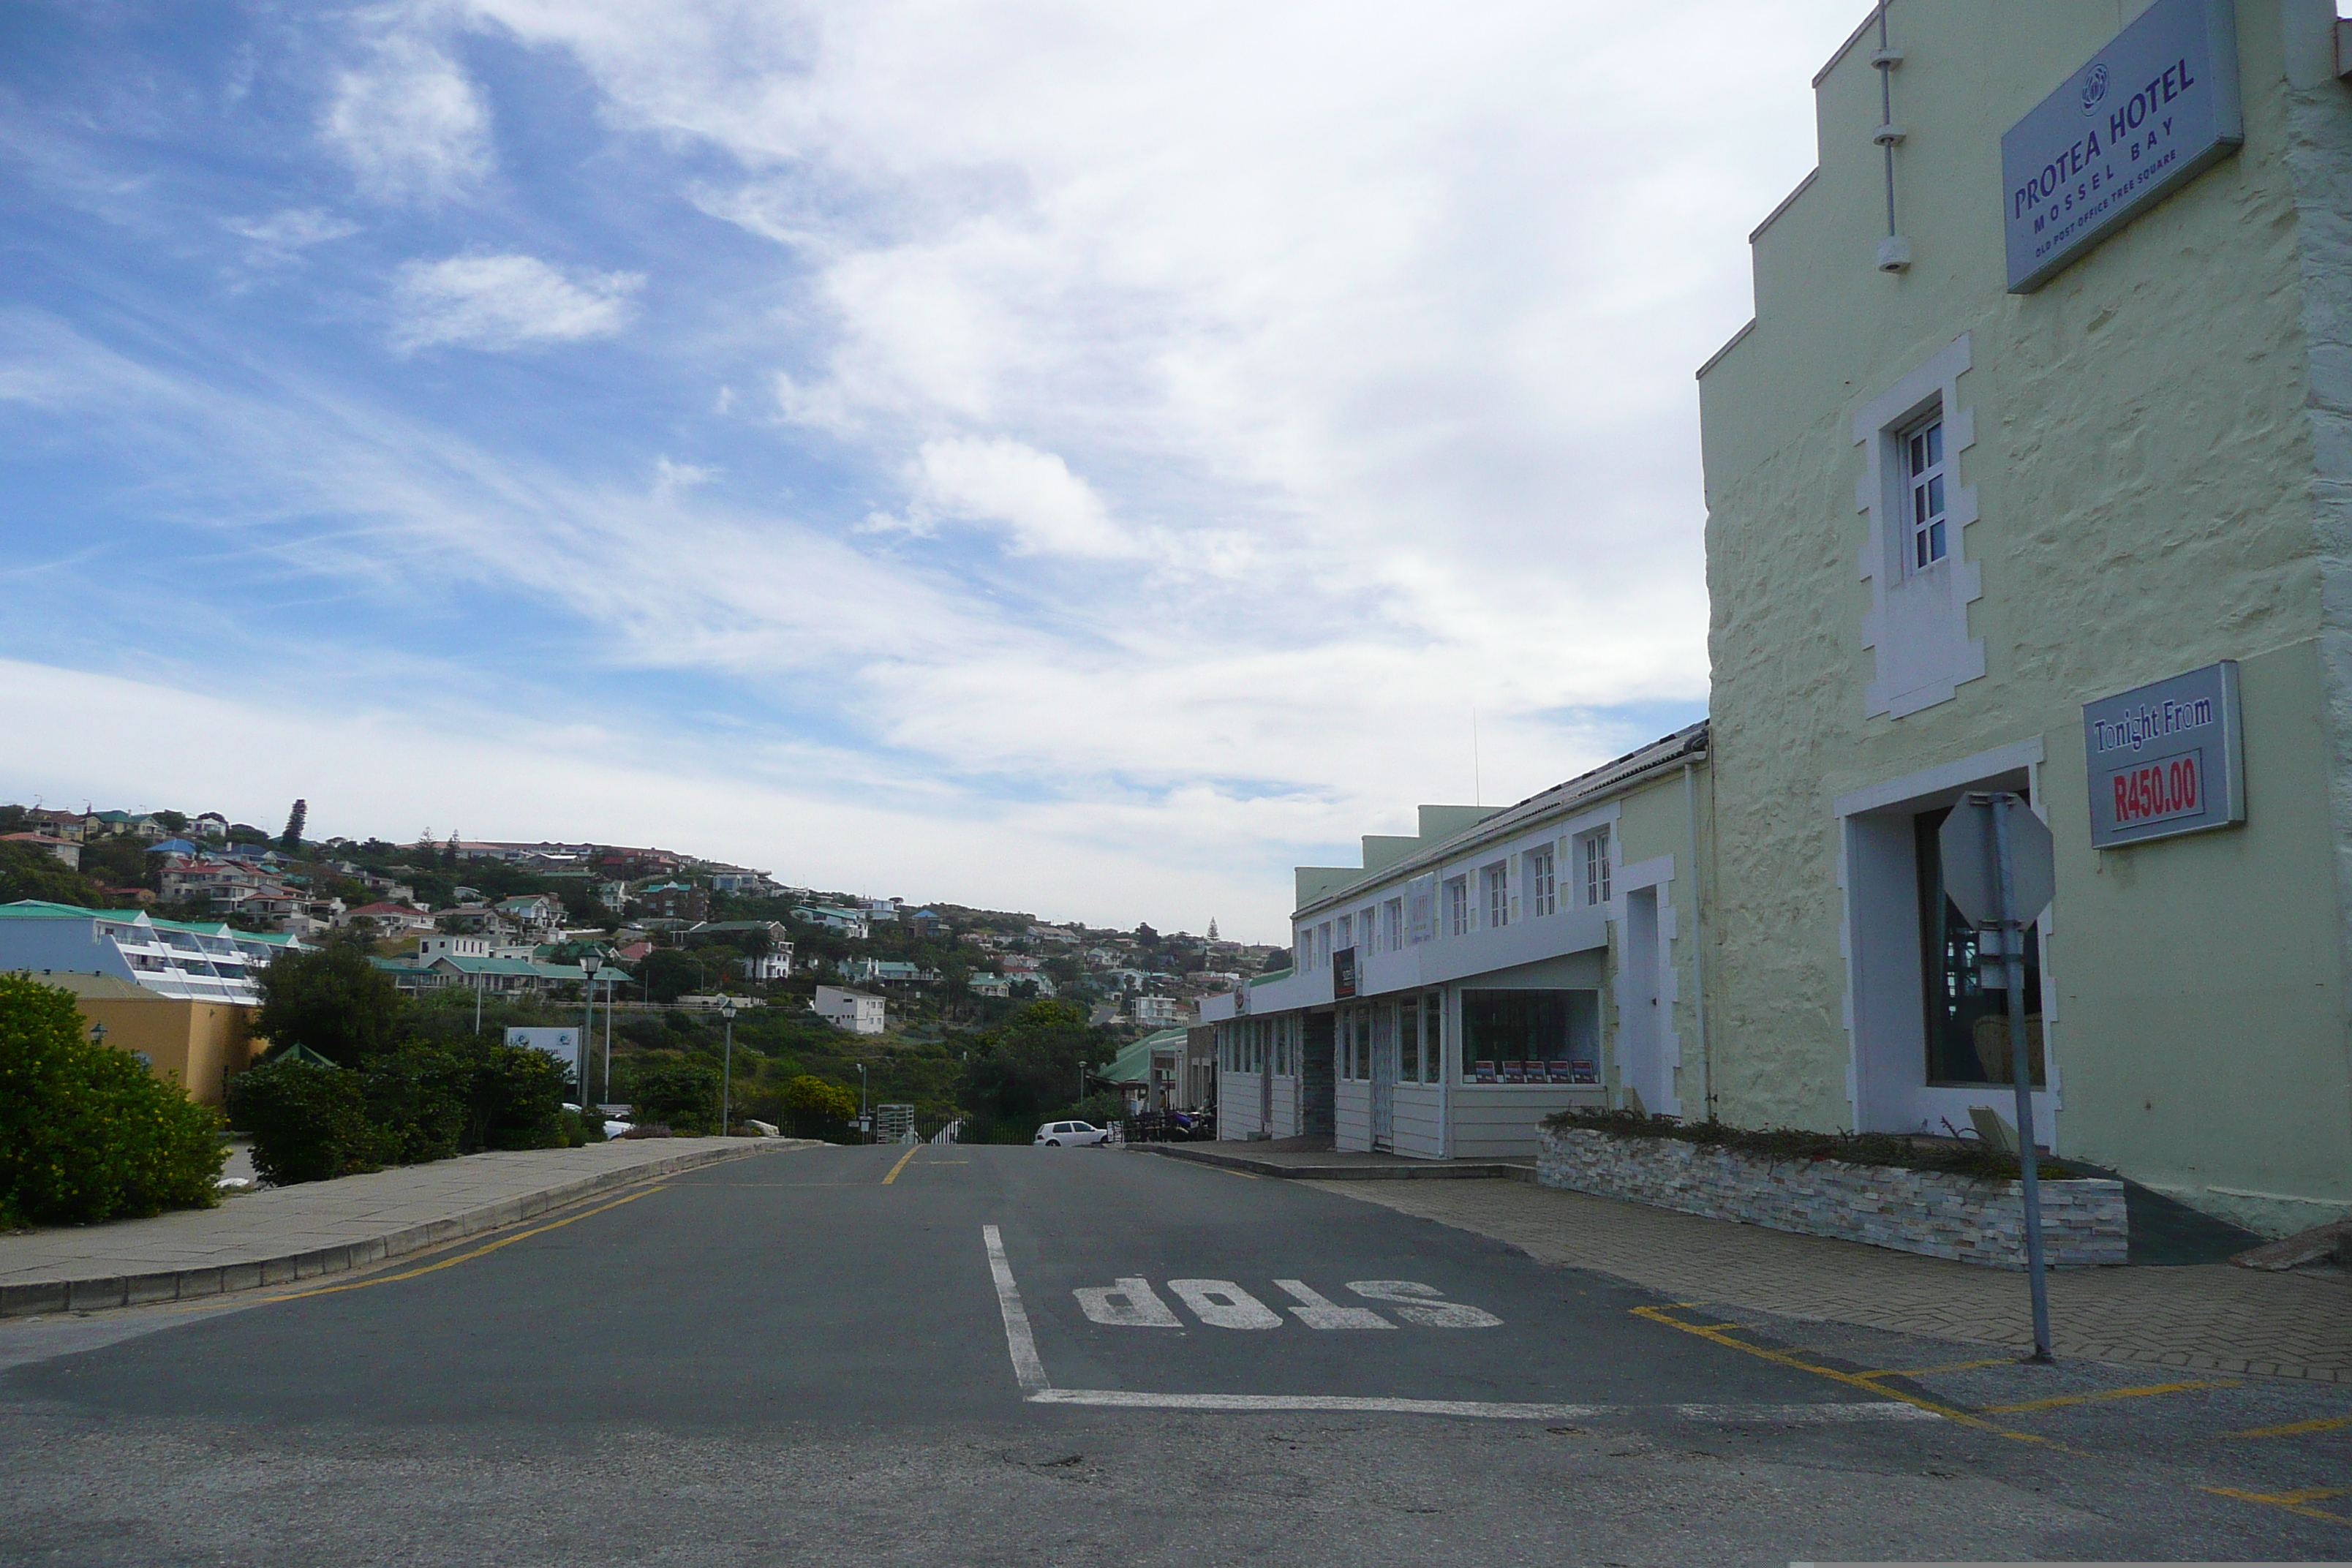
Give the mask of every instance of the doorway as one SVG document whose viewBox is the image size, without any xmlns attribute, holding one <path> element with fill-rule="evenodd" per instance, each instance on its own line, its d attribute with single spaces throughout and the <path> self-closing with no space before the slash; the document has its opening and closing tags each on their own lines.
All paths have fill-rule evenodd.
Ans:
<svg viewBox="0 0 2352 1568">
<path fill-rule="evenodd" d="M 1630 1106 L 1634 1097 L 1650 1114 L 1671 1113 L 1676 1109 L 1665 1074 L 1660 977 L 1658 892 L 1655 886 L 1626 891 L 1622 934 L 1623 949 L 1619 991 L 1618 1067 L 1620 1081 Z"/>
<path fill-rule="evenodd" d="M 1336 1040 L 1335 1014 L 1327 1012 L 1301 1014 L 1299 1026 L 1303 1038 L 1299 1065 L 1301 1104 L 1300 1131 L 1305 1135 L 1327 1138 L 1336 1136 Z"/>
<path fill-rule="evenodd" d="M 1369 1008 L 1370 1031 L 1370 1147 L 1377 1152 L 1393 1152 L 1395 1090 L 1399 1076 L 1400 1061 L 1397 1009 L 1393 1004 L 1381 1004 Z"/>
</svg>

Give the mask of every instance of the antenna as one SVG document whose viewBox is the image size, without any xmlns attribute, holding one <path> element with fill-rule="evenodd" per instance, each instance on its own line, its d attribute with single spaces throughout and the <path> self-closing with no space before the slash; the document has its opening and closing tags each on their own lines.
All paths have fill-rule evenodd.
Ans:
<svg viewBox="0 0 2352 1568">
<path fill-rule="evenodd" d="M 1474 704 L 1470 710 L 1473 736 L 1474 762 L 1474 806 L 1483 807 L 1483 782 L 1480 754 L 1478 724 L 1475 708 Z"/>
</svg>

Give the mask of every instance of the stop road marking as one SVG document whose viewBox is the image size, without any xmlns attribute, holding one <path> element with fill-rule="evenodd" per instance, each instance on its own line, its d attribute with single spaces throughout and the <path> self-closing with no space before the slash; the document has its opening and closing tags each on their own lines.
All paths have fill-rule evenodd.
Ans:
<svg viewBox="0 0 2352 1568">
<path fill-rule="evenodd" d="M 1442 1292 L 1424 1283 L 1409 1280 L 1361 1280 L 1347 1282 L 1346 1289 L 1362 1300 L 1382 1303 L 1407 1324 L 1444 1330 L 1500 1327 L 1502 1320 L 1475 1306 L 1446 1300 Z M 1264 1331 L 1283 1327 L 1285 1318 L 1234 1280 L 1185 1279 L 1168 1280 L 1167 1288 L 1204 1326 L 1240 1331 Z M 1143 1277 L 1121 1277 L 1107 1287 L 1079 1288 L 1073 1292 L 1087 1321 L 1108 1327 L 1182 1328 L 1182 1319 Z M 1294 1303 L 1288 1310 L 1304 1326 L 1319 1331 L 1351 1330 L 1391 1331 L 1397 1326 L 1369 1307 L 1339 1305 L 1298 1279 L 1281 1279 L 1272 1283 Z"/>
</svg>

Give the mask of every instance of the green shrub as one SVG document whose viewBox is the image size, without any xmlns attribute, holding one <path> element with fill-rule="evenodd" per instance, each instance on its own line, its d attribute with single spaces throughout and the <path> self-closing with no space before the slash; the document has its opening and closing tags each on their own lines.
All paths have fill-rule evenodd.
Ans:
<svg viewBox="0 0 2352 1568">
<path fill-rule="evenodd" d="M 357 1072 L 298 1058 L 281 1058 L 254 1066 L 230 1081 L 231 1120 L 254 1136 L 253 1161 L 257 1174 L 278 1186 L 327 1179 L 378 1169 L 397 1155 L 401 1141 L 370 1117 L 364 1081 Z"/>
<path fill-rule="evenodd" d="M 167 1208 L 212 1206 L 218 1199 L 215 1184 L 227 1155 L 216 1113 L 190 1100 L 180 1087 L 155 1078 L 131 1055 L 89 1041 L 72 994 L 20 975 L 0 974 L 0 1228 L 32 1223 L 86 1223 L 154 1214 Z"/>
<path fill-rule="evenodd" d="M 719 1071 L 701 1062 L 683 1061 L 642 1068 L 636 1075 L 632 1098 L 638 1117 L 669 1124 L 683 1132 L 706 1133 L 715 1127 L 719 1114 L 721 1086 Z"/>
<path fill-rule="evenodd" d="M 477 1148 L 517 1150 L 563 1147 L 569 1142 L 562 1121 L 569 1078 L 564 1066 L 548 1054 L 527 1047 L 496 1044 L 484 1047 L 474 1068 L 474 1102 L 478 1130 Z"/>
</svg>

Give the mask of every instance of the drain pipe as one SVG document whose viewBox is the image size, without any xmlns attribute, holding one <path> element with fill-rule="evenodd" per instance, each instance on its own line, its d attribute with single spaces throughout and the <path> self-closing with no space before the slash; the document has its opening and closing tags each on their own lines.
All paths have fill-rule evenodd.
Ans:
<svg viewBox="0 0 2352 1568">
<path fill-rule="evenodd" d="M 1687 827 L 1691 849 L 1691 897 L 1693 929 L 1691 953 L 1694 1022 L 1700 1065 L 1702 1102 L 1709 1121 L 1715 1120 L 1712 1059 L 1707 1039 L 1706 1017 L 1706 986 L 1703 965 L 1705 944 L 1704 896 L 1701 873 L 1702 863 L 1695 797 L 1694 764 L 1685 760 L 1682 769 Z"/>
<path fill-rule="evenodd" d="M 1888 0 L 1878 0 L 1876 10 L 1878 47 L 1868 61 L 1882 78 L 1882 120 L 1872 138 L 1883 150 L 1887 236 L 1878 243 L 1877 269 L 1892 274 L 1902 274 L 1912 263 L 1911 241 L 1898 234 L 1895 199 L 1895 147 L 1906 139 L 1907 129 L 1893 121 L 1891 100 L 1891 75 L 1905 59 L 1904 52 L 1890 46 L 1887 21 Z"/>
</svg>

